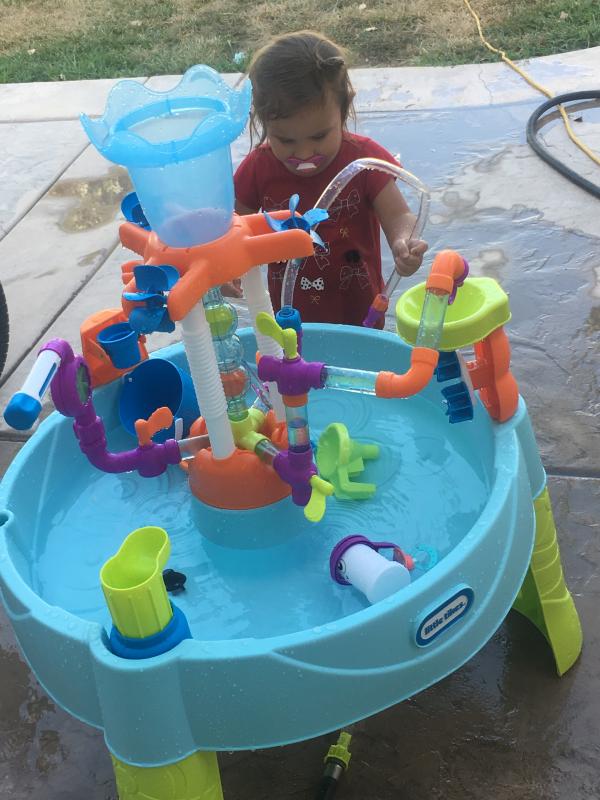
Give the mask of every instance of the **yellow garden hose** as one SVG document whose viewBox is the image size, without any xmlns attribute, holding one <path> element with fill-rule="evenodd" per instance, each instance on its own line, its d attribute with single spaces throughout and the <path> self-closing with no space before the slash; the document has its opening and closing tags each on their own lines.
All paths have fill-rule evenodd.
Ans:
<svg viewBox="0 0 600 800">
<path fill-rule="evenodd" d="M 554 99 L 554 95 L 530 76 L 513 61 L 508 57 L 504 51 L 495 47 L 487 41 L 483 33 L 481 21 L 477 13 L 473 8 L 469 0 L 464 0 L 465 5 L 475 21 L 482 44 L 490 51 L 500 56 L 502 60 L 512 69 L 518 73 L 527 83 L 550 99 Z M 567 114 L 563 106 L 559 105 L 558 109 L 561 115 L 569 137 L 578 148 L 583 152 L 596 164 L 600 166 L 600 157 L 596 154 L 583 142 L 579 139 L 573 130 Z"/>
</svg>

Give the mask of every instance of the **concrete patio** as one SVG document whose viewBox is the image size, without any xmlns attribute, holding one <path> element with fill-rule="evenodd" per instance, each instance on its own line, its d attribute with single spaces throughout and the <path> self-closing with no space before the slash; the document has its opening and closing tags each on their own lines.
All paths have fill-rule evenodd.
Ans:
<svg viewBox="0 0 600 800">
<path fill-rule="evenodd" d="M 566 575 L 582 619 L 585 645 L 580 662 L 563 679 L 556 678 L 548 646 L 534 628 L 513 614 L 491 640 L 464 668 L 411 700 L 356 725 L 353 761 L 339 800 L 463 800 L 489 798 L 496 800 L 583 800 L 600 797 L 600 630 L 597 607 L 600 590 L 600 539 L 597 531 L 600 502 L 600 238 L 598 202 L 550 169 L 526 146 L 525 125 L 530 114 L 544 99 L 502 64 L 445 68 L 358 70 L 352 75 L 357 89 L 358 128 L 401 156 L 403 164 L 432 188 L 432 207 L 426 235 L 432 250 L 455 247 L 468 258 L 475 274 L 495 276 L 510 293 L 513 317 L 509 326 L 514 370 L 532 417 L 549 479 Z M 90 312 L 120 304 L 120 264 L 131 256 L 118 243 L 119 202 L 130 186 L 125 171 L 108 163 L 89 145 L 77 118 L 80 112 L 100 115 L 113 80 L 55 84 L 0 85 L 0 172 L 3 188 L 0 200 L 0 276 L 9 305 L 11 332 L 9 354 L 0 387 L 2 409 L 24 380 L 39 345 L 57 335 L 78 348 L 80 323 Z M 0 605 L 0 796 L 17 800 L 113 800 L 116 796 L 110 761 L 100 733 L 71 718 L 48 699 L 24 662 Z M 220 756 L 227 800 L 312 798 L 321 770 L 321 760 L 333 736 L 284 748 Z M 598 88 L 600 48 L 530 61 L 525 69 L 555 93 Z M 560 123 L 554 122 L 543 129 L 544 143 L 589 179 L 600 184 L 600 170 L 572 147 Z M 576 130 L 595 152 L 600 152 L 600 109 L 583 109 Z M 7 428 L 3 420 L 0 424 L 0 464 L 3 473 L 26 437 Z M 176 77 L 139 78 L 157 90 L 174 84 Z M 149 340 L 153 350 L 177 337 L 161 334 Z M 235 163 L 248 151 L 244 136 L 234 146 Z"/>
</svg>

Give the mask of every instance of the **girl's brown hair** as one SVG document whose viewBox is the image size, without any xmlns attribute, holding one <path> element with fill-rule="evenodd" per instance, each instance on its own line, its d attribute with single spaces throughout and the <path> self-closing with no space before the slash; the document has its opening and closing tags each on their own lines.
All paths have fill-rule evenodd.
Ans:
<svg viewBox="0 0 600 800">
<path fill-rule="evenodd" d="M 325 101 L 326 92 L 330 91 L 339 103 L 343 126 L 349 116 L 355 116 L 352 102 L 355 95 L 347 70 L 345 52 L 335 44 L 320 34 L 310 31 L 302 31 L 278 36 L 256 53 L 250 65 L 248 72 L 253 88 L 253 100 L 250 118 L 251 139 L 256 137 L 260 145 L 266 140 L 266 124 L 271 120 L 285 118 L 293 115 L 304 106 Z"/>
</svg>

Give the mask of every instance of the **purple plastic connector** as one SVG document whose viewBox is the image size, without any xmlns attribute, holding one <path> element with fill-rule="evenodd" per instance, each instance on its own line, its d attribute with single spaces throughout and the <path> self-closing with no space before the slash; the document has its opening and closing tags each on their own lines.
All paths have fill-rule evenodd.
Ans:
<svg viewBox="0 0 600 800">
<path fill-rule="evenodd" d="M 318 389 L 323 388 L 325 378 L 323 372 L 326 365 L 322 362 L 308 362 L 298 356 L 294 359 L 282 359 L 266 355 L 261 357 L 258 366 L 258 376 L 262 381 L 275 382 L 281 395 L 286 396 L 296 396 L 305 394 L 311 389 Z"/>
<path fill-rule="evenodd" d="M 368 328 L 374 328 L 384 320 L 385 320 L 385 313 L 371 306 L 368 311 L 367 315 L 363 321 L 361 326 Z"/>
<path fill-rule="evenodd" d="M 292 499 L 295 504 L 301 506 L 306 506 L 310 500 L 312 489 L 310 482 L 311 477 L 317 474 L 317 469 L 313 461 L 312 448 L 308 447 L 305 451 L 300 452 L 287 450 L 279 453 L 273 461 L 273 467 L 280 478 L 292 487 Z"/>
<path fill-rule="evenodd" d="M 454 280 L 453 288 L 448 300 L 448 305 L 451 305 L 455 300 L 458 289 L 463 285 L 465 281 L 468 276 L 470 268 L 467 260 L 463 256 L 462 260 L 464 265 L 464 270 L 462 274 L 458 279 Z"/>
</svg>

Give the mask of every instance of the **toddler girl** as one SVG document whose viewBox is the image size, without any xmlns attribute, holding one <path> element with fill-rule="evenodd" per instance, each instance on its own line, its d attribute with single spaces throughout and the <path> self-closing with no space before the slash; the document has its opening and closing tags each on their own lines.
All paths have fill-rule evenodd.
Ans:
<svg viewBox="0 0 600 800">
<path fill-rule="evenodd" d="M 251 134 L 258 136 L 258 144 L 241 163 L 235 174 L 236 211 L 242 214 L 288 208 L 289 198 L 296 192 L 300 197 L 299 213 L 312 208 L 325 187 L 341 169 L 357 158 L 374 157 L 396 163 L 392 155 L 371 139 L 351 133 L 345 128 L 354 95 L 343 53 L 336 45 L 317 33 L 306 31 L 279 36 L 256 54 L 248 70 L 253 89 L 253 106 L 251 112 Z M 315 255 L 303 260 L 296 284 L 294 303 L 304 321 L 361 325 L 374 298 L 383 288 L 380 246 L 380 225 L 393 253 L 396 268 L 401 275 L 410 275 L 420 267 L 427 243 L 410 238 L 415 219 L 391 176 L 366 169 L 352 180 L 329 209 L 329 219 L 319 225 L 318 232 L 326 247 L 315 246 Z M 269 290 L 275 310 L 279 309 L 285 263 L 269 264 L 268 276 Z"/>
</svg>

